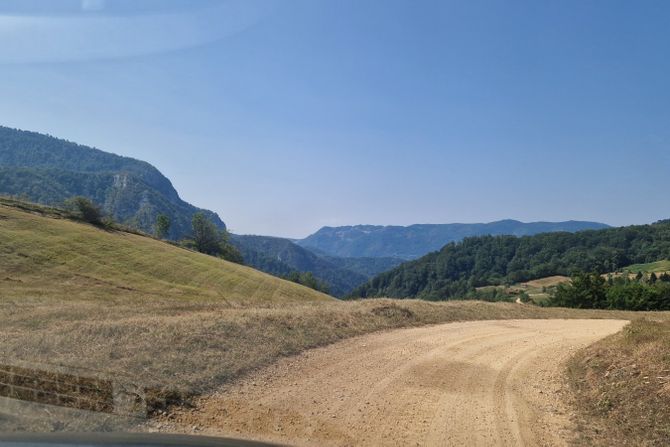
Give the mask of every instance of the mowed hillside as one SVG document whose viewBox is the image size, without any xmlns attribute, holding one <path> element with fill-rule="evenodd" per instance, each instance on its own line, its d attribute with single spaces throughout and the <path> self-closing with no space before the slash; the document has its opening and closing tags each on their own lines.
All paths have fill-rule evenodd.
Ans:
<svg viewBox="0 0 670 447">
<path fill-rule="evenodd" d="M 117 230 L 106 230 L 67 219 L 59 211 L 42 208 L 2 199 L 0 203 L 0 290 L 4 298 L 104 299 L 109 300 L 168 298 L 191 300 L 222 301 L 233 306 L 273 304 L 288 302 L 330 301 L 329 296 L 291 282 L 285 281 L 250 268 L 191 251 L 141 235 Z"/>
</svg>

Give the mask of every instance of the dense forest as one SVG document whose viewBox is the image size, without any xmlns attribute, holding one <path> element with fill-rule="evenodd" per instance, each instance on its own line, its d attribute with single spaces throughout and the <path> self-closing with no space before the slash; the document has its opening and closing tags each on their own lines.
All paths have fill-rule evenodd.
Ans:
<svg viewBox="0 0 670 447">
<path fill-rule="evenodd" d="M 60 206 L 69 198 L 75 196 L 87 197 L 102 208 L 103 212 L 119 222 L 152 234 L 157 216 L 161 214 L 168 216 L 171 222 L 168 238 L 177 239 L 189 235 L 191 228 L 191 218 L 201 210 L 219 229 L 225 229 L 225 225 L 216 213 L 198 208 L 180 199 L 171 182 L 154 167 L 148 163 L 128 157 L 124 157 L 42 134 L 18 130 L 0 126 L 0 194 L 17 197 L 44 205 Z"/>
<path fill-rule="evenodd" d="M 648 277 L 640 273 L 633 279 L 627 276 L 605 278 L 601 275 L 593 273 L 583 273 L 574 276 L 569 284 L 561 284 L 546 305 L 553 306 L 599 309 L 617 309 L 638 311 L 661 310 L 670 310 L 670 275 L 664 273 L 659 276 L 652 272 Z"/>
<path fill-rule="evenodd" d="M 656 224 L 583 231 L 575 233 L 545 233 L 532 236 L 517 237 L 511 236 L 486 236 L 467 238 L 461 242 L 448 244 L 439 251 L 431 253 L 419 259 L 401 265 L 390 271 L 380 274 L 353 292 L 352 297 L 386 297 L 405 298 L 414 297 L 432 300 L 441 300 L 464 297 L 480 286 L 508 284 L 555 275 L 572 275 L 578 272 L 608 273 L 632 264 L 650 262 L 670 258 L 670 219 Z"/>
<path fill-rule="evenodd" d="M 332 264 L 342 268 L 356 272 L 364 276 L 367 280 L 372 278 L 380 273 L 387 271 L 399 265 L 404 262 L 402 259 L 389 257 L 340 257 L 321 255 L 317 252 L 318 255 Z"/>
</svg>

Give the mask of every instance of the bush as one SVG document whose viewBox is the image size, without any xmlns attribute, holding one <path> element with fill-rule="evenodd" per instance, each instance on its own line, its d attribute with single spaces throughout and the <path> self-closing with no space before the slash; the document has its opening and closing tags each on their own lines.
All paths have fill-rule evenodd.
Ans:
<svg viewBox="0 0 670 447">
<path fill-rule="evenodd" d="M 79 219 L 94 225 L 101 226 L 103 225 L 103 214 L 99 207 L 86 197 L 80 196 L 76 196 L 66 200 L 65 205 L 66 209 L 75 215 Z"/>
<path fill-rule="evenodd" d="M 229 242 L 228 232 L 224 231 L 219 231 L 215 224 L 211 221 L 201 212 L 196 212 L 192 218 L 193 240 L 193 245 L 197 251 L 213 256 L 217 256 L 229 261 L 239 263 L 243 263 L 243 258 L 238 249 Z"/>
</svg>

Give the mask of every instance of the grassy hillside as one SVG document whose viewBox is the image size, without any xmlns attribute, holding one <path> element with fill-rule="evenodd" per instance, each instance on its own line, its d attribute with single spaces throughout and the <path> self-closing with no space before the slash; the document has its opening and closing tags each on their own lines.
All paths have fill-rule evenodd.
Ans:
<svg viewBox="0 0 670 447">
<path fill-rule="evenodd" d="M 219 228 L 224 229 L 225 225 L 216 213 L 199 209 L 181 199 L 169 180 L 153 166 L 146 162 L 117 155 L 42 134 L 8 128 L 0 126 L 0 194 L 18 196 L 45 205 L 58 205 L 68 198 L 78 195 L 85 196 L 94 201 L 116 220 L 150 233 L 158 214 L 165 214 L 171 219 L 170 238 L 175 239 L 187 236 L 191 231 L 191 218 L 197 211 L 203 211 Z"/>
<path fill-rule="evenodd" d="M 108 231 L 64 218 L 58 211 L 33 207 L 31 213 L 19 208 L 27 205 L 2 199 L 0 205 L 0 288 L 4 299 L 34 298 L 73 299 L 138 300 L 167 299 L 220 301 L 231 306 L 259 305 L 276 303 L 330 300 L 328 296 L 290 282 L 281 280 L 253 269 L 187 250 L 137 234 L 112 230 Z"/>
<path fill-rule="evenodd" d="M 557 286 L 561 284 L 565 284 L 571 282 L 569 277 L 557 275 L 539 279 L 507 285 L 497 286 L 489 286 L 479 287 L 475 290 L 479 292 L 487 292 L 491 293 L 495 290 L 501 294 L 507 295 L 514 297 L 520 298 L 525 294 L 532 303 L 539 304 L 545 303 L 555 291 Z"/>
<path fill-rule="evenodd" d="M 629 273 L 634 274 L 638 272 L 649 273 L 659 273 L 670 272 L 670 260 L 663 260 L 655 262 L 640 264 L 634 264 L 626 267 L 622 270 Z"/>
</svg>

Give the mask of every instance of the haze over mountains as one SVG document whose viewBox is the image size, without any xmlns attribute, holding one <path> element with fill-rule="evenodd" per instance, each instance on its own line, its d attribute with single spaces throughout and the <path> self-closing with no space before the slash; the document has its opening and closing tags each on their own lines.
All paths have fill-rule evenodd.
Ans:
<svg viewBox="0 0 670 447">
<path fill-rule="evenodd" d="M 364 225 L 333 227 L 325 227 L 304 239 L 296 241 L 301 246 L 323 252 L 332 256 L 355 257 L 395 257 L 407 260 L 416 258 L 441 248 L 448 243 L 459 241 L 467 237 L 486 235 L 503 235 L 526 236 L 540 233 L 564 231 L 573 232 L 591 229 L 601 229 L 610 227 L 603 223 L 579 221 L 551 222 L 537 222 L 525 223 L 514 220 L 502 220 L 497 222 L 464 224 L 460 223 L 446 224 L 419 224 L 407 226 L 386 226 Z"/>
<path fill-rule="evenodd" d="M 373 276 L 398 264 L 391 265 L 383 270 L 375 270 L 370 274 L 366 275 L 345 267 L 343 261 L 339 266 L 337 261 L 329 260 L 299 246 L 287 239 L 265 236 L 241 235 L 232 235 L 232 242 L 240 251 L 246 263 L 262 271 L 284 277 L 293 272 L 310 272 L 318 279 L 327 284 L 330 293 L 336 296 L 342 296 L 348 294 L 357 286 L 365 282 Z"/>
</svg>

